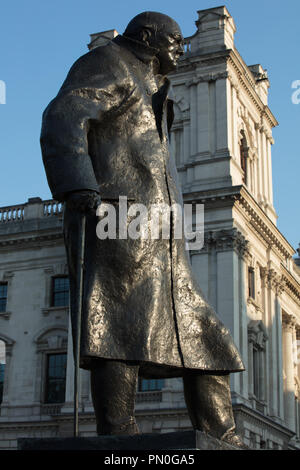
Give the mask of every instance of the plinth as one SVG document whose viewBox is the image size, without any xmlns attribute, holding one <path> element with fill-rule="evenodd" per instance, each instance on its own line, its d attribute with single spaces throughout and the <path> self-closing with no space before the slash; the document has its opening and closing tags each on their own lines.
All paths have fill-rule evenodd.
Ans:
<svg viewBox="0 0 300 470">
<path fill-rule="evenodd" d="M 22 438 L 18 439 L 18 450 L 59 451 L 57 450 L 77 451 L 81 450 L 114 451 L 142 451 L 165 450 L 241 450 L 240 449 L 219 440 L 209 435 L 199 431 L 183 431 L 163 434 L 140 434 L 129 436 L 110 436 L 88 437 L 42 438 Z"/>
</svg>

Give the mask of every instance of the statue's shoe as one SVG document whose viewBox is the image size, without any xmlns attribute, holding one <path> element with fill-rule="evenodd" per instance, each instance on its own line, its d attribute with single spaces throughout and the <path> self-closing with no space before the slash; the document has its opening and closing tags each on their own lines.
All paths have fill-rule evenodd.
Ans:
<svg viewBox="0 0 300 470">
<path fill-rule="evenodd" d="M 239 448 L 237 449 L 244 450 L 249 449 L 249 448 L 243 441 L 241 437 L 237 434 L 236 434 L 234 430 L 232 430 L 227 433 L 221 438 L 221 441 L 225 442 L 233 446 Z"/>
<path fill-rule="evenodd" d="M 135 418 L 130 416 L 120 419 L 111 418 L 106 415 L 105 422 L 101 422 L 101 426 L 97 426 L 97 433 L 100 437 L 100 435 L 134 435 L 140 433 Z"/>
</svg>

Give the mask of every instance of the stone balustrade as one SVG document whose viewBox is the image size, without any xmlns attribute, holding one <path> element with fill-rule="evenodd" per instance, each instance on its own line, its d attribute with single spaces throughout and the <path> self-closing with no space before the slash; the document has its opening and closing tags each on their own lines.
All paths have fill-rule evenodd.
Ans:
<svg viewBox="0 0 300 470">
<path fill-rule="evenodd" d="M 9 223 L 13 223 L 29 219 L 49 217 L 56 217 L 62 215 L 63 209 L 63 204 L 59 202 L 52 199 L 46 200 L 43 201 L 40 197 L 33 198 L 29 198 L 27 203 L 20 204 L 11 206 L 0 207 L 0 224 Z"/>
<path fill-rule="evenodd" d="M 22 205 L 11 206 L 1 207 L 0 210 L 0 223 L 14 222 L 15 221 L 23 220 L 24 216 L 24 210 L 25 204 L 20 204 Z"/>
<path fill-rule="evenodd" d="M 43 201 L 43 215 L 47 217 L 52 216 L 56 216 L 62 213 L 63 209 L 63 204 L 56 201 L 52 199 L 53 200 L 47 200 Z"/>
</svg>

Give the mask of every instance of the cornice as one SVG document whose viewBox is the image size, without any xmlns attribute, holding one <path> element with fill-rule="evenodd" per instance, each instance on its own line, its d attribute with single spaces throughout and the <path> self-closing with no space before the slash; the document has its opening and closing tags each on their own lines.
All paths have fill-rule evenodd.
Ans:
<svg viewBox="0 0 300 470">
<path fill-rule="evenodd" d="M 54 241 L 59 240 L 63 240 L 63 235 L 62 231 L 54 233 L 47 233 L 29 236 L 30 235 L 26 234 L 22 237 L 15 238 L 7 237 L 0 239 L 0 251 L 5 251 L 10 248 L 14 246 L 14 249 L 21 248 L 28 248 L 35 247 L 48 244 Z"/>
<path fill-rule="evenodd" d="M 179 60 L 178 65 L 176 71 L 169 74 L 171 80 L 178 76 L 188 71 L 196 71 L 197 67 L 200 65 L 208 66 L 222 64 L 226 63 L 230 50 L 223 50 L 219 51 L 201 53 L 201 51 L 197 51 L 194 53 L 190 53 L 186 54 Z"/>
<path fill-rule="evenodd" d="M 175 73 L 170 74 L 170 78 L 176 80 L 176 76 L 188 71 L 194 70 L 195 76 L 191 79 L 187 80 L 186 85 L 190 86 L 199 82 L 217 80 L 221 78 L 228 78 L 236 89 L 240 83 L 259 112 L 261 119 L 265 118 L 271 127 L 276 127 L 278 122 L 268 106 L 263 103 L 256 90 L 256 81 L 252 73 L 236 49 L 227 49 L 222 51 L 216 51 L 202 54 L 201 51 L 185 55 L 179 62 L 178 67 Z M 235 72 L 236 77 L 234 77 L 230 70 L 221 72 L 221 71 L 206 72 L 205 74 L 197 74 L 196 69 L 200 66 L 212 66 L 225 63 L 227 68 L 229 63 Z"/>
<path fill-rule="evenodd" d="M 276 431 L 285 436 L 289 438 L 294 437 L 295 433 L 286 427 L 279 423 L 273 420 L 268 416 L 262 414 L 243 404 L 234 404 L 233 407 L 234 412 L 243 414 L 244 416 L 252 421 L 254 425 L 263 426 L 270 428 L 274 431 Z"/>
<path fill-rule="evenodd" d="M 267 242 L 269 247 L 276 247 L 279 252 L 283 255 L 284 259 L 292 257 L 296 252 L 284 237 L 273 222 L 269 218 L 250 194 L 244 186 L 241 186 L 239 197 L 237 197 L 237 204 L 239 204 L 247 214 L 247 218 L 251 225 L 263 238 Z"/>
<path fill-rule="evenodd" d="M 228 59 L 229 64 L 233 67 L 237 75 L 237 79 L 247 93 L 253 103 L 261 114 L 261 118 L 265 117 L 268 121 L 272 128 L 278 126 L 278 122 L 268 106 L 263 103 L 257 92 L 255 88 L 256 83 L 252 76 L 251 72 L 248 68 L 247 65 L 242 63 L 241 56 L 235 50 L 231 50 Z M 229 73 L 229 79 L 231 79 L 230 72 Z M 235 82 L 233 86 L 236 86 Z"/>
<path fill-rule="evenodd" d="M 211 252 L 209 251 L 214 250 L 217 252 L 234 251 L 242 258 L 247 259 L 250 255 L 248 246 L 248 242 L 245 238 L 243 234 L 236 228 L 230 228 L 232 229 L 221 230 L 217 230 L 205 232 L 204 238 L 204 242 L 203 247 L 199 250 L 195 250 L 191 251 L 191 256 L 192 256 L 201 252 L 201 254 Z"/>
<path fill-rule="evenodd" d="M 282 278 L 285 284 L 285 288 L 294 300 L 300 305 L 300 284 L 287 269 L 283 264 L 281 264 L 282 276 Z"/>
<path fill-rule="evenodd" d="M 221 188 L 196 191 L 192 191 L 183 193 L 184 202 L 200 203 L 205 203 L 209 200 L 215 200 L 219 199 L 223 200 L 226 199 L 230 199 L 234 201 L 238 199 L 241 191 L 242 186 L 240 185 L 238 186 L 230 186 Z M 229 158 L 225 157 L 227 159 Z"/>
<path fill-rule="evenodd" d="M 278 229 L 243 185 L 239 185 L 217 189 L 183 193 L 184 202 L 201 203 L 213 205 L 218 203 L 227 204 L 238 207 L 243 213 L 245 218 L 253 229 L 266 244 L 270 248 L 275 248 L 282 259 L 291 258 L 295 253 L 295 251 Z"/>
</svg>

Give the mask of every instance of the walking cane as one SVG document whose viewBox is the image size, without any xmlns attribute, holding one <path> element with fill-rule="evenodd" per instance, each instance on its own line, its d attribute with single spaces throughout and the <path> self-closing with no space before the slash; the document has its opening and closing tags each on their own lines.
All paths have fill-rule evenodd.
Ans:
<svg viewBox="0 0 300 470">
<path fill-rule="evenodd" d="M 79 231 L 78 247 L 77 268 L 77 278 L 76 287 L 77 291 L 76 302 L 76 315 L 77 313 L 76 322 L 76 340 L 75 349 L 74 392 L 74 437 L 78 437 L 78 400 L 79 378 L 80 345 L 81 337 L 81 324 L 82 308 L 83 286 L 84 257 L 85 239 L 85 233 L 86 217 L 84 214 L 80 214 Z"/>
</svg>

